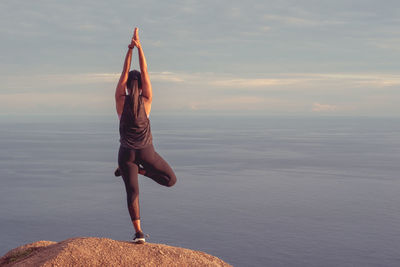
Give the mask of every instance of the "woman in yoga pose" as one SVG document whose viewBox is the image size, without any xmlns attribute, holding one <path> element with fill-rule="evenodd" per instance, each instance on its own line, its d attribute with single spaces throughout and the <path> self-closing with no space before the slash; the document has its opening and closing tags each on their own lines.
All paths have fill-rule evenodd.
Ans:
<svg viewBox="0 0 400 267">
<path fill-rule="evenodd" d="M 118 156 L 118 164 L 119 166 L 115 172 L 116 177 L 122 175 L 126 189 L 128 209 L 135 232 L 133 242 L 138 243 L 144 243 L 145 239 L 140 224 L 138 173 L 152 179 L 156 182 L 167 187 L 173 186 L 176 182 L 176 177 L 173 171 L 167 162 L 154 150 L 151 133 L 149 116 L 151 108 L 152 98 L 152 88 L 148 74 L 146 60 L 139 40 L 138 31 L 136 27 L 131 42 L 128 46 L 128 51 L 126 55 L 122 72 L 115 92 L 116 108 L 119 119 L 120 145 Z M 140 71 L 134 70 L 130 71 L 131 60 L 133 47 L 137 48 L 138 52 Z"/>
</svg>

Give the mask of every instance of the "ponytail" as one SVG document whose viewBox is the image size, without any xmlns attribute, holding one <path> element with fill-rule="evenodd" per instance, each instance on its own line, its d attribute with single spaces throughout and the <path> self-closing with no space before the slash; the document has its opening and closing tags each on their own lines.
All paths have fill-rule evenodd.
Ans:
<svg viewBox="0 0 400 267">
<path fill-rule="evenodd" d="M 140 72 L 136 70 L 132 70 L 131 72 L 130 70 L 128 77 L 127 84 L 128 90 L 129 88 L 132 93 L 133 103 L 133 112 L 135 120 L 138 116 L 139 112 L 139 89 L 142 88 L 141 75 L 141 73 Z M 137 85 L 136 87 L 134 81 L 137 80 Z"/>
</svg>

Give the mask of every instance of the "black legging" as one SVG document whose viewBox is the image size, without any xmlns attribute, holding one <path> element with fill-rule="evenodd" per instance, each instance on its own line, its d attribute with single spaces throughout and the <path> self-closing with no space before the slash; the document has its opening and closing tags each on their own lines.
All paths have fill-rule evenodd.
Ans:
<svg viewBox="0 0 400 267">
<path fill-rule="evenodd" d="M 144 175 L 152 179 L 163 186 L 173 186 L 176 182 L 176 177 L 172 169 L 169 165 L 154 149 L 152 144 L 142 149 L 136 149 L 132 150 L 120 146 L 118 157 L 118 163 L 125 185 L 127 196 L 127 204 L 131 220 L 135 220 L 140 219 L 139 198 L 138 172 L 139 168 L 139 164 L 143 166 L 145 173 Z"/>
</svg>

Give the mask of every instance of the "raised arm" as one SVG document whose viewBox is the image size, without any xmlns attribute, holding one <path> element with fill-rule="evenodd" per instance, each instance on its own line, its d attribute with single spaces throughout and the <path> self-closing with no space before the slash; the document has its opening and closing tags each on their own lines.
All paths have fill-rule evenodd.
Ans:
<svg viewBox="0 0 400 267">
<path fill-rule="evenodd" d="M 118 83 L 116 89 L 115 93 L 116 107 L 117 113 L 120 118 L 121 115 L 123 110 L 125 91 L 126 85 L 131 64 L 132 55 L 132 51 L 134 47 L 134 45 L 131 40 L 131 44 L 128 46 L 128 50 L 126 55 L 122 72 Z"/>
<path fill-rule="evenodd" d="M 135 28 L 134 36 L 133 39 L 132 43 L 137 47 L 138 51 L 139 62 L 141 74 L 142 86 L 142 97 L 144 97 L 145 111 L 146 109 L 147 116 L 149 116 L 151 108 L 152 98 L 152 88 L 147 68 L 147 63 L 145 58 L 144 53 L 139 40 L 138 29 L 139 28 Z"/>
</svg>

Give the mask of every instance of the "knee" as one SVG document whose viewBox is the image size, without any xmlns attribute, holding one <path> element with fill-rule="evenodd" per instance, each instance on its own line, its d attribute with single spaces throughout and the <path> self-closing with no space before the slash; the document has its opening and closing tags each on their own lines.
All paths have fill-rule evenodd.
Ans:
<svg viewBox="0 0 400 267">
<path fill-rule="evenodd" d="M 119 163 L 118 166 L 121 176 L 124 176 L 128 173 L 127 169 L 127 165 L 124 161 L 124 163 Z"/>
</svg>

